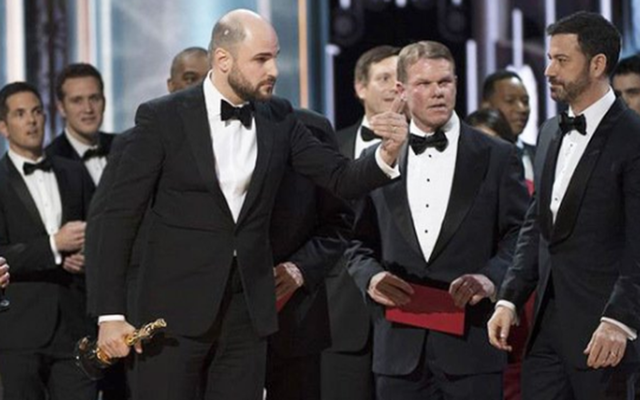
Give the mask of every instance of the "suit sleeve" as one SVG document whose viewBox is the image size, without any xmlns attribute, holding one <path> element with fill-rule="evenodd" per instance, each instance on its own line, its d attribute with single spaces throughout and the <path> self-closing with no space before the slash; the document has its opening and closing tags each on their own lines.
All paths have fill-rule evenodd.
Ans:
<svg viewBox="0 0 640 400">
<path fill-rule="evenodd" d="M 353 239 L 350 244 L 347 254 L 348 258 L 347 267 L 357 286 L 365 296 L 365 300 L 368 300 L 367 292 L 371 278 L 378 273 L 386 270 L 379 261 L 381 258 L 381 241 L 376 210 L 370 195 L 366 197 L 358 202 L 355 208 L 355 218 Z"/>
<path fill-rule="evenodd" d="M 318 224 L 309 240 L 291 256 L 290 260 L 298 266 L 303 276 L 307 290 L 312 291 L 322 282 L 329 271 L 338 261 L 344 253 L 351 237 L 353 220 L 353 212 L 351 208 L 345 201 L 338 198 L 325 190 L 317 188 L 316 193 L 316 204 L 318 219 Z M 323 142 L 337 150 L 337 144 L 331 126 L 327 124 L 321 131 Z"/>
<path fill-rule="evenodd" d="M 308 177 L 318 185 L 343 198 L 355 199 L 364 195 L 370 191 L 389 182 L 390 178 L 381 170 L 376 161 L 374 152 L 369 153 L 367 157 L 361 157 L 355 162 L 340 154 L 338 150 L 323 144 L 311 134 L 308 129 L 296 120 L 292 129 L 290 154 L 292 166 L 296 172 Z"/>
<path fill-rule="evenodd" d="M 499 240 L 496 253 L 480 272 L 486 276 L 499 288 L 506 272 L 512 262 L 518 234 L 522 225 L 529 198 L 523 175 L 523 168 L 514 146 L 506 159 L 499 187 L 498 220 Z"/>
<path fill-rule="evenodd" d="M 91 221 L 100 225 L 99 240 L 92 259 L 86 260 L 87 264 L 95 267 L 97 280 L 96 301 L 96 315 L 120 314 L 126 316 L 126 282 L 127 270 L 134 242 L 142 219 L 160 174 L 165 156 L 165 146 L 159 125 L 158 110 L 146 103 L 139 107 L 136 116 L 136 125 L 133 129 L 127 145 L 121 156 L 112 186 L 104 201 L 104 210 Z"/>
<path fill-rule="evenodd" d="M 640 332 L 640 248 L 637 243 L 640 236 L 640 156 L 637 150 L 632 160 L 626 164 L 622 181 L 622 187 L 624 199 L 625 237 L 624 251 L 619 269 L 619 275 L 602 316 L 616 320 Z"/>
</svg>

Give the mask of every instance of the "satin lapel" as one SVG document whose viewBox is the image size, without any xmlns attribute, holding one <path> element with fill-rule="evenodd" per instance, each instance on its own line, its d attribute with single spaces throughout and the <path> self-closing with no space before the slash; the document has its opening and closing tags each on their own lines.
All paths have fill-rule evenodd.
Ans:
<svg viewBox="0 0 640 400">
<path fill-rule="evenodd" d="M 180 113 L 184 127 L 185 134 L 191 147 L 199 172 L 206 186 L 213 195 L 216 201 L 227 216 L 233 221 L 233 218 L 223 193 L 219 185 L 215 170 L 215 163 L 211 136 L 207 114 L 203 90 L 201 86 L 188 91 L 188 96 L 181 105 Z"/>
<path fill-rule="evenodd" d="M 439 235 L 430 258 L 430 262 L 437 258 L 458 229 L 472 205 L 484 179 L 488 166 L 490 154 L 490 150 L 474 139 L 473 135 L 466 126 L 462 125 L 459 139 L 458 150 L 451 192 L 448 205 Z"/>
<path fill-rule="evenodd" d="M 610 134 L 622 113 L 625 109 L 620 102 L 620 100 L 616 100 L 599 125 L 590 141 L 573 174 L 557 215 L 556 220 L 552 234 L 552 241 L 555 242 L 563 240 L 571 234 L 586 190 L 587 185 L 596 164 Z"/>
<path fill-rule="evenodd" d="M 274 122 L 265 116 L 262 110 L 266 105 L 259 103 L 255 103 L 254 122 L 256 124 L 257 156 L 255 168 L 252 175 L 247 194 L 238 218 L 237 224 L 239 226 L 251 208 L 258 198 L 267 175 L 269 163 L 272 151 L 274 139 L 273 135 L 276 134 L 278 128 Z"/>
<path fill-rule="evenodd" d="M 53 170 L 58 186 L 59 194 L 62 207 L 62 212 L 61 225 L 63 225 L 70 220 L 72 216 L 69 206 L 73 204 L 73 200 L 68 197 L 74 194 L 73 189 L 70 186 L 69 179 L 66 171 L 57 166 L 56 162 L 52 159 Z"/>
<path fill-rule="evenodd" d="M 41 229 L 45 231 L 45 227 L 35 203 L 21 175 L 7 155 L 6 154 L 2 161 L 2 167 L 5 171 L 10 185 L 13 189 L 21 202 L 25 207 L 28 213 L 31 217 L 34 223 L 43 228 Z"/>
<path fill-rule="evenodd" d="M 405 141 L 398 160 L 398 164 L 400 168 L 401 176 L 394 181 L 384 186 L 382 190 L 386 203 L 386 207 L 390 210 L 394 222 L 397 226 L 399 231 L 412 249 L 424 259 L 423 254 L 417 238 L 412 216 L 407 197 L 407 171 L 408 149 L 409 147 Z"/>
<path fill-rule="evenodd" d="M 555 173 L 558 155 L 562 139 L 562 134 L 556 122 L 550 129 L 556 129 L 552 133 L 552 138 L 547 149 L 545 161 L 540 182 L 539 199 L 539 217 L 541 233 L 544 238 L 548 240 L 551 236 L 552 229 L 553 225 L 552 214 L 550 210 L 550 203 L 553 185 L 555 178 Z"/>
</svg>

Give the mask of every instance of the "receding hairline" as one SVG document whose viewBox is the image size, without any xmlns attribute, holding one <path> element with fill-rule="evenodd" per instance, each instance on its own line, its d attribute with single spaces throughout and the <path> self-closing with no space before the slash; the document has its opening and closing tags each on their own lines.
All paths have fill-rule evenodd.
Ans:
<svg viewBox="0 0 640 400">
<path fill-rule="evenodd" d="M 170 71 L 170 76 L 175 77 L 178 73 L 177 69 L 178 69 L 180 63 L 182 63 L 184 59 L 190 56 L 200 56 L 205 58 L 209 57 L 208 56 L 207 50 L 201 47 L 193 46 L 195 47 L 189 47 L 184 49 L 174 56 L 171 64 Z"/>
</svg>

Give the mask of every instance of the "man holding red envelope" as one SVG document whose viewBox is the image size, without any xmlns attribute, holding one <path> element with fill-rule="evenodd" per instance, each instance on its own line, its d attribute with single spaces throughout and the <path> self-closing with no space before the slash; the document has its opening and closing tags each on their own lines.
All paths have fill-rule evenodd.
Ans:
<svg viewBox="0 0 640 400">
<path fill-rule="evenodd" d="M 374 312 L 374 344 L 373 367 L 377 399 L 422 399 L 426 398 L 479 399 L 502 399 L 502 373 L 507 357 L 491 347 L 486 336 L 486 323 L 493 309 L 492 300 L 511 261 L 517 236 L 528 201 L 521 165 L 513 145 L 486 136 L 461 122 L 454 110 L 456 95 L 455 62 L 448 48 L 437 42 L 423 41 L 405 47 L 400 54 L 398 64 L 398 91 L 405 100 L 412 119 L 409 126 L 410 138 L 398 161 L 401 177 L 368 195 L 357 209 L 355 240 L 351 249 L 350 271 Z M 384 128 L 385 118 L 397 118 L 392 111 L 371 122 L 373 130 Z"/>
</svg>

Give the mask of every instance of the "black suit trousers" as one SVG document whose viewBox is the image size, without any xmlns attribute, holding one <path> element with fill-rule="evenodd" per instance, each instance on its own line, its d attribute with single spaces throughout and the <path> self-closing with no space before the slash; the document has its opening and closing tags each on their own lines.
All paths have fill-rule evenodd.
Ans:
<svg viewBox="0 0 640 400">
<path fill-rule="evenodd" d="M 638 372 L 638 365 L 622 364 L 614 368 L 592 369 L 579 369 L 572 367 L 565 362 L 566 358 L 560 340 L 559 328 L 563 322 L 557 319 L 555 299 L 549 299 L 543 306 L 539 331 L 535 337 L 531 349 L 527 354 L 523 363 L 522 376 L 522 390 L 523 400 L 547 399 L 552 400 L 634 400 L 634 387 Z"/>
<path fill-rule="evenodd" d="M 197 337 L 174 336 L 159 334 L 144 347 L 144 353 L 137 356 L 129 378 L 132 382 L 133 398 L 137 400 L 192 400 L 196 398 L 203 400 L 258 400 L 262 398 L 266 365 L 266 338 L 258 336 L 252 325 L 238 269 L 234 266 L 227 284 L 220 311 L 213 325 L 204 335 Z"/>
<path fill-rule="evenodd" d="M 72 337 L 62 321 L 59 321 L 53 337 L 49 343 L 41 348 L 35 349 L 0 350 L 0 372 L 4 387 L 4 398 L 0 392 L 0 400 L 95 400 L 97 396 L 96 383 L 88 379 L 76 365 L 73 353 L 76 338 Z"/>
</svg>

